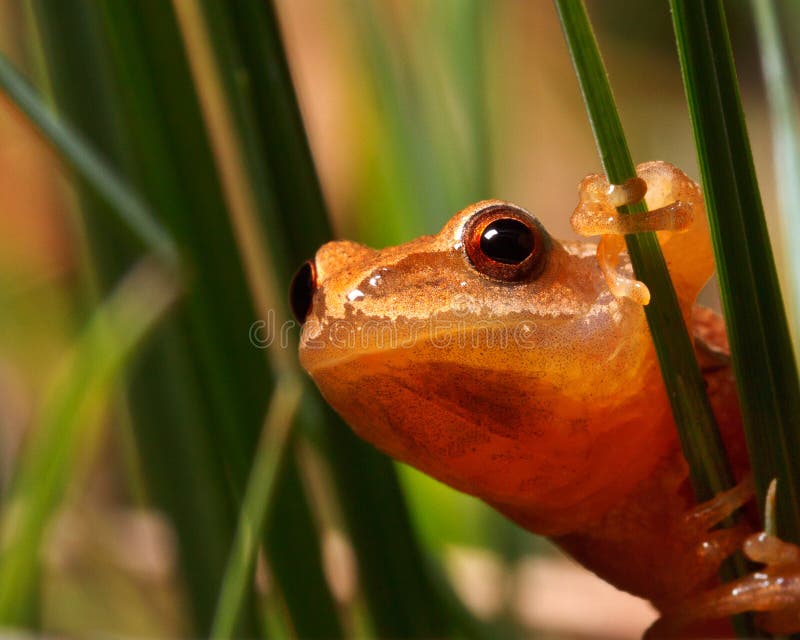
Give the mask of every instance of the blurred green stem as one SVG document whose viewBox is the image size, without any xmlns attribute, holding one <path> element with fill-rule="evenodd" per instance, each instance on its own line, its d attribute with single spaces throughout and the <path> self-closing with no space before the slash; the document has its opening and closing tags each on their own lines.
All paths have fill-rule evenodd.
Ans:
<svg viewBox="0 0 800 640">
<path fill-rule="evenodd" d="M 150 257 L 136 265 L 97 311 L 54 381 L 40 411 L 40 416 L 18 466 L 5 502 L 2 517 L 2 555 L 0 559 L 0 626 L 24 625 L 31 605 L 38 563 L 47 525 L 52 519 L 76 473 L 78 459 L 89 457 L 98 440 L 101 426 L 101 413 L 114 389 L 114 382 L 141 342 L 159 321 L 177 298 L 179 287 L 174 277 Z"/>
<path fill-rule="evenodd" d="M 797 204 L 800 200 L 800 127 L 798 123 L 797 95 L 792 86 L 792 77 L 781 34 L 775 3 L 771 0 L 751 0 L 761 56 L 760 55 L 771 118 L 773 150 L 776 188 L 780 209 L 781 237 L 783 244 L 783 263 L 788 267 L 789 279 L 788 311 L 794 327 L 793 333 L 796 359 L 800 359 L 800 313 L 796 307 L 800 302 L 800 263 L 795 250 L 796 241 L 800 236 L 800 214 L 797 210 Z"/>
<path fill-rule="evenodd" d="M 238 43 L 234 38 L 226 7 L 217 3 L 194 0 L 175 0 L 173 4 L 185 45 L 236 241 L 253 302 L 262 322 L 269 323 L 266 313 L 275 313 L 275 326 L 285 326 L 286 302 L 276 281 L 285 268 L 280 263 L 281 251 L 267 256 L 266 220 L 276 216 L 276 205 L 255 118 L 252 113 Z M 258 546 L 263 539 L 253 538 L 251 534 L 264 535 L 268 514 L 280 519 L 282 501 L 274 489 L 283 457 L 288 453 L 286 444 L 301 391 L 300 373 L 295 356 L 275 339 L 266 351 L 276 383 L 267 420 L 262 427 L 261 443 L 251 471 L 239 517 L 239 525 L 227 566 L 212 628 L 212 636 L 227 637 L 233 632 L 246 597 Z M 341 633 L 339 623 L 327 585 L 324 581 L 314 586 L 323 608 L 314 611 L 309 597 L 310 585 L 304 588 L 302 601 L 295 596 L 289 608 L 297 632 L 334 637 Z M 269 562 L 286 596 L 293 587 L 277 555 L 286 553 L 286 548 L 276 544 L 275 529 L 269 528 L 265 542 Z M 295 571 L 299 562 L 307 562 L 307 558 L 295 558 Z M 317 544 L 312 530 L 309 544 Z M 309 626 L 311 616 L 318 621 Z M 274 224 L 269 231 L 278 232 Z"/>
<path fill-rule="evenodd" d="M 154 254 L 172 266 L 177 266 L 177 253 L 174 241 L 153 216 L 148 206 L 110 167 L 85 141 L 81 134 L 62 121 L 49 109 L 31 86 L 16 70 L 5 55 L 0 52 L 0 86 L 13 102 L 43 135 L 44 139 L 55 147 L 65 162 L 72 167 L 94 187 L 111 205 L 117 214 Z"/>
<path fill-rule="evenodd" d="M 282 297 L 277 295 L 279 288 L 275 281 L 274 272 L 265 253 L 266 244 L 259 214 L 259 208 L 275 208 L 263 182 L 259 182 L 263 168 L 252 145 L 248 147 L 241 118 L 237 124 L 231 91 L 227 93 L 219 59 L 215 54 L 205 16 L 199 0 L 174 0 L 173 4 L 185 45 L 221 181 L 239 252 L 242 257 L 251 295 L 257 310 L 263 314 L 269 309 L 284 308 Z M 267 350 L 274 373 L 285 372 L 295 366 L 285 349 L 274 348 Z"/>
<path fill-rule="evenodd" d="M 278 378 L 272 396 L 240 512 L 237 529 L 223 581 L 210 635 L 211 638 L 222 640 L 233 636 L 249 581 L 253 581 L 253 569 L 276 481 L 289 437 L 290 429 L 302 395 L 302 383 L 295 374 L 287 374 Z"/>
</svg>

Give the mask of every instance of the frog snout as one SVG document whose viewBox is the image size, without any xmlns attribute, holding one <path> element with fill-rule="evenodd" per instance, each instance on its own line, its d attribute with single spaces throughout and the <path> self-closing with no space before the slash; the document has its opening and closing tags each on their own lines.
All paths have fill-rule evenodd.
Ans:
<svg viewBox="0 0 800 640">
<path fill-rule="evenodd" d="M 354 279 L 358 280 L 366 265 L 373 261 L 378 252 L 358 243 L 347 241 L 332 241 L 321 246 L 312 260 L 311 259 L 302 264 L 292 279 L 289 290 L 289 297 L 291 309 L 297 321 L 302 325 L 312 312 L 313 301 L 319 289 L 332 287 L 335 291 Z"/>
</svg>

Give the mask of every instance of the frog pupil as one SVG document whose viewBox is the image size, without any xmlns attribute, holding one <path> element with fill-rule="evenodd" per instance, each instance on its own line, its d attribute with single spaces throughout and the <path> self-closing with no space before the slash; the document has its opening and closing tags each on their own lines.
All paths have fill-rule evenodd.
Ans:
<svg viewBox="0 0 800 640">
<path fill-rule="evenodd" d="M 501 218 L 490 223 L 484 230 L 480 239 L 480 247 L 485 256 L 497 262 L 513 265 L 522 263 L 532 253 L 535 243 L 535 239 L 532 231 L 528 225 L 514 218 Z"/>
<path fill-rule="evenodd" d="M 306 261 L 298 270 L 295 274 L 291 282 L 289 291 L 290 305 L 292 312 L 296 319 L 300 324 L 304 323 L 311 309 L 315 285 L 314 270 L 310 261 Z"/>
</svg>

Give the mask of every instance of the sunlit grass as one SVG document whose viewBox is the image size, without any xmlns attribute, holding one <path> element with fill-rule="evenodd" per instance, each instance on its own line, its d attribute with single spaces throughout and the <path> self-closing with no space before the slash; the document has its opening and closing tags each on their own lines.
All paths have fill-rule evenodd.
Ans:
<svg viewBox="0 0 800 640">
<path fill-rule="evenodd" d="M 777 516 L 779 533 L 787 539 L 800 542 L 800 474 L 796 453 L 800 448 L 800 427 L 796 419 L 800 411 L 800 389 L 796 362 L 773 257 L 741 103 L 723 4 L 715 0 L 696 2 L 671 0 L 672 14 L 705 195 L 723 305 L 746 436 L 759 502 L 762 507 L 771 479 L 778 478 Z"/>
<path fill-rule="evenodd" d="M 704 500 L 731 486 L 732 480 L 722 443 L 705 389 L 705 384 L 694 354 L 693 344 L 686 327 L 655 233 L 642 233 L 626 236 L 627 246 L 637 277 L 645 282 L 651 292 L 652 302 L 644 308 L 685 455 L 690 466 L 693 487 L 699 499 Z M 635 170 L 602 60 L 582 0 L 557 0 L 556 4 L 579 81 L 604 169 L 611 184 L 621 184 L 635 176 Z M 626 213 L 646 211 L 644 202 L 627 207 Z"/>
</svg>

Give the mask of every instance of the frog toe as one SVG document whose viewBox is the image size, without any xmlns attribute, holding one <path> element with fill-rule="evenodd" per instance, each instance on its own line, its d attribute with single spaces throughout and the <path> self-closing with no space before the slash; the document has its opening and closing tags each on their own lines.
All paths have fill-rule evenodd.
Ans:
<svg viewBox="0 0 800 640">
<path fill-rule="evenodd" d="M 648 304 L 650 297 L 647 287 L 641 282 L 617 271 L 619 256 L 624 247 L 623 236 L 627 234 L 654 231 L 685 231 L 693 224 L 694 207 L 689 200 L 667 199 L 674 194 L 670 187 L 673 183 L 668 170 L 675 168 L 665 163 L 656 162 L 640 165 L 642 172 L 640 177 L 633 178 L 620 185 L 611 185 L 605 176 L 596 174 L 586 177 L 579 186 L 579 202 L 571 217 L 571 223 L 577 234 L 584 236 L 601 236 L 597 254 L 598 262 L 610 291 L 617 297 L 626 297 L 642 305 Z M 646 197 L 659 205 L 648 211 L 620 214 L 617 208 L 638 203 Z M 654 192 L 651 197 L 649 193 L 651 188 Z M 678 196 L 687 195 L 679 191 Z"/>
<path fill-rule="evenodd" d="M 680 603 L 665 609 L 662 616 L 648 632 L 648 637 L 676 637 L 688 629 L 743 613 L 754 612 L 758 628 L 773 634 L 791 634 L 800 632 L 800 548 L 765 532 L 745 536 L 740 548 L 748 559 L 765 566 L 741 578 L 698 593 L 686 598 Z M 733 489 L 723 493 L 692 511 L 687 517 L 688 527 L 697 529 L 712 526 L 729 515 L 752 495 L 752 482 L 748 479 Z M 736 539 L 741 527 L 710 532 L 711 538 L 700 547 L 718 563 L 737 548 Z M 767 503 L 774 502 L 774 483 L 768 494 Z"/>
<path fill-rule="evenodd" d="M 693 221 L 693 209 L 691 204 L 677 199 L 647 211 L 621 214 L 617 211 L 618 207 L 636 204 L 644 199 L 650 187 L 649 183 L 640 177 L 633 178 L 620 185 L 609 184 L 605 176 L 594 174 L 584 179 L 579 186 L 579 202 L 571 217 L 571 223 L 575 232 L 582 236 L 613 235 L 621 235 L 651 231 L 683 231 L 689 228 Z"/>
<path fill-rule="evenodd" d="M 597 248 L 597 260 L 607 285 L 614 296 L 618 298 L 626 297 L 641 305 L 648 305 L 650 298 L 650 292 L 646 285 L 642 282 L 625 274 L 618 270 L 619 256 L 624 247 L 624 241 L 623 236 L 611 235 L 602 236 Z"/>
<path fill-rule="evenodd" d="M 800 632 L 800 565 L 790 566 L 768 565 L 764 568 L 744 577 L 698 594 L 672 610 L 666 611 L 648 632 L 647 637 L 681 637 L 687 630 L 713 624 L 717 621 L 742 613 L 755 612 L 757 627 L 772 634 L 790 634 Z"/>
</svg>

